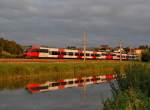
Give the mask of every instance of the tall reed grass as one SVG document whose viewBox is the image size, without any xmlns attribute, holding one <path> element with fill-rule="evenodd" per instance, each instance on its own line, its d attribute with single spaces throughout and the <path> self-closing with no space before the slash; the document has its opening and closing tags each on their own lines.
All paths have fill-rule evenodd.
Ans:
<svg viewBox="0 0 150 110">
<path fill-rule="evenodd" d="M 113 97 L 111 100 L 107 100 L 104 105 L 104 110 L 150 110 L 150 63 L 131 63 L 125 66 L 120 68 L 120 74 L 121 73 L 126 73 L 126 78 L 124 78 L 118 77 L 117 82 L 119 89 L 118 89 L 114 88 L 111 90 L 116 92 L 113 92 Z M 119 70 L 117 70 L 118 71 L 119 73 Z M 118 75 L 119 77 L 119 74 Z"/>
</svg>

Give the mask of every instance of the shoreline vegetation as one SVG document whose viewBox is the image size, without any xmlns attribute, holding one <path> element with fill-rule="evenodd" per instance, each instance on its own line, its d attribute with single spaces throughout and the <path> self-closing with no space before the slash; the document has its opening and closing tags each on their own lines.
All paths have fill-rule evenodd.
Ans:
<svg viewBox="0 0 150 110">
<path fill-rule="evenodd" d="M 123 78 L 119 78 L 118 77 L 117 82 L 118 87 L 117 88 L 113 88 L 116 86 L 111 86 L 113 95 L 114 96 L 110 99 L 106 100 L 104 104 L 104 109 L 102 110 L 150 110 L 150 63 L 136 63 L 128 65 L 124 69 L 125 74 L 126 72 L 126 78 L 122 79 Z"/>
</svg>

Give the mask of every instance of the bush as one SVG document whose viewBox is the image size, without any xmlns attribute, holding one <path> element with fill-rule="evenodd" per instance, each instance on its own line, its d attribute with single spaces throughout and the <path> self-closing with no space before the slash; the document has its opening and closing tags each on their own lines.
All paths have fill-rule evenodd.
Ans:
<svg viewBox="0 0 150 110">
<path fill-rule="evenodd" d="M 118 77 L 117 82 L 119 87 L 120 88 L 115 91 L 112 86 L 113 96 L 112 100 L 107 100 L 104 104 L 104 110 L 150 110 L 150 73 L 149 75 L 150 69 L 150 64 L 148 63 L 133 63 L 125 66 L 123 68 L 124 73 L 126 73 L 126 78 L 124 78 Z M 120 73 L 122 72 L 120 68 Z M 119 73 L 119 71 L 117 72 Z M 119 76 L 119 74 L 117 75 Z"/>
<path fill-rule="evenodd" d="M 143 51 L 142 54 L 141 59 L 143 62 L 147 62 L 150 61 L 150 49 L 147 49 Z"/>
<path fill-rule="evenodd" d="M 108 100 L 105 102 L 103 110 L 150 110 L 150 98 L 146 96 L 141 92 L 137 90 L 133 89 L 127 89 L 127 90 L 119 92 L 118 95 L 111 100 Z"/>
</svg>

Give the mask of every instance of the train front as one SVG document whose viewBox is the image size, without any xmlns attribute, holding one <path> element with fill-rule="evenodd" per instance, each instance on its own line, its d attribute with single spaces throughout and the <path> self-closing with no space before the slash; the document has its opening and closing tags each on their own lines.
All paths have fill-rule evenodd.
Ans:
<svg viewBox="0 0 150 110">
<path fill-rule="evenodd" d="M 23 56 L 27 58 L 38 58 L 39 56 L 39 49 L 41 48 L 37 48 L 29 47 L 25 49 L 23 53 Z"/>
</svg>

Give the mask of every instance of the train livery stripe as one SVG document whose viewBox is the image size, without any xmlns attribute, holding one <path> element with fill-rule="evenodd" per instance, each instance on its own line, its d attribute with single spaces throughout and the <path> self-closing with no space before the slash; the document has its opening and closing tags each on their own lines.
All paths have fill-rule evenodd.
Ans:
<svg viewBox="0 0 150 110">
<path fill-rule="evenodd" d="M 64 54 L 65 50 L 63 48 L 59 48 L 58 51 L 60 54 L 59 53 L 58 58 L 64 58 Z"/>
</svg>

